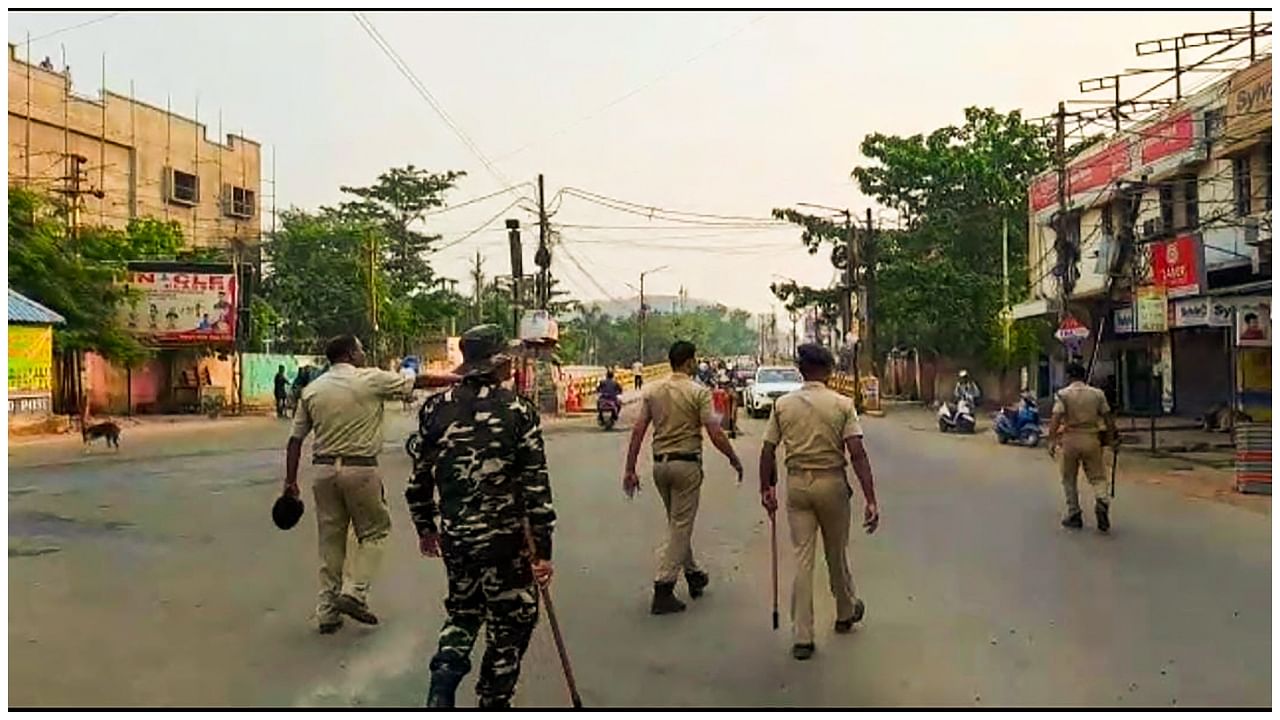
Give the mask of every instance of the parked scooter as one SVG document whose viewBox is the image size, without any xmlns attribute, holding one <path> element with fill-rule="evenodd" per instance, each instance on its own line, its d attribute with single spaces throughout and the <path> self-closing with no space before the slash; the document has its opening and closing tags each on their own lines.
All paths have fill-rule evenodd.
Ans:
<svg viewBox="0 0 1280 720">
<path fill-rule="evenodd" d="M 597 415 L 598 425 L 606 431 L 610 431 L 613 427 L 618 419 L 621 408 L 621 403 L 619 398 L 607 396 L 600 396 L 597 400 Z"/>
<path fill-rule="evenodd" d="M 1007 407 L 995 415 L 993 429 L 999 442 L 1003 444 L 1014 442 L 1027 447 L 1036 447 L 1043 433 L 1041 428 L 1039 410 L 1035 399 L 1029 394 L 1023 394 L 1019 406 L 1015 408 Z"/>
<path fill-rule="evenodd" d="M 975 432 L 976 424 L 972 402 L 968 397 L 958 399 L 955 403 L 943 402 L 938 413 L 938 425 L 941 432 L 954 432 L 971 434 Z"/>
</svg>

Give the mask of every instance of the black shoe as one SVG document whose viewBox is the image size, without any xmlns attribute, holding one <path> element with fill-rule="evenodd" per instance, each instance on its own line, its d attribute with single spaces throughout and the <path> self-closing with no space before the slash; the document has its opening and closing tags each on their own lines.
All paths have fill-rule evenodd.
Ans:
<svg viewBox="0 0 1280 720">
<path fill-rule="evenodd" d="M 1109 507 L 1106 503 L 1098 502 L 1095 505 L 1095 509 L 1097 528 L 1100 532 L 1105 533 L 1109 532 L 1110 527 L 1109 514 Z"/>
<path fill-rule="evenodd" d="M 463 676 L 453 673 L 438 672 L 431 675 L 431 681 L 425 707 L 432 708 L 451 708 L 455 707 L 456 690 Z"/>
<path fill-rule="evenodd" d="M 690 596 L 695 599 L 701 597 L 705 589 L 709 583 L 709 575 L 704 571 L 697 571 L 695 572 L 687 572 L 685 576 L 688 586 Z"/>
<path fill-rule="evenodd" d="M 478 701 L 478 708 L 483 709 L 511 709 L 511 702 L 510 698 L 480 698 Z"/>
<path fill-rule="evenodd" d="M 1064 528 L 1077 529 L 1083 528 L 1083 523 L 1082 512 L 1078 511 L 1063 519 L 1062 523 L 1061 523 Z"/>
<path fill-rule="evenodd" d="M 792 654 L 795 659 L 801 661 L 810 659 L 813 655 L 816 649 L 815 645 L 812 642 L 807 644 L 797 644 L 793 646 Z"/>
<path fill-rule="evenodd" d="M 340 617 L 334 620 L 319 623 L 318 630 L 321 635 L 328 635 L 336 633 L 343 625 L 343 621 Z"/>
<path fill-rule="evenodd" d="M 658 615 L 681 612 L 687 608 L 685 604 L 674 596 L 675 582 L 668 583 L 654 583 L 654 594 L 651 609 L 651 614 Z"/>
<path fill-rule="evenodd" d="M 338 596 L 334 602 L 334 606 L 339 612 L 367 625 L 377 625 L 379 621 L 376 615 L 371 612 L 366 604 L 347 594 L 343 594 Z"/>
<path fill-rule="evenodd" d="M 845 620 L 837 620 L 835 624 L 835 632 L 842 634 L 851 632 L 854 624 L 861 621 L 865 614 L 865 603 L 860 599 L 856 599 L 853 612 L 851 617 Z"/>
</svg>

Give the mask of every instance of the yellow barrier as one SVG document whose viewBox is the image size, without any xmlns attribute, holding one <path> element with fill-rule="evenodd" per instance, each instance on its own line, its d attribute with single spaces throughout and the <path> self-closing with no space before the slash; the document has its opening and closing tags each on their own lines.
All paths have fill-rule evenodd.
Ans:
<svg viewBox="0 0 1280 720">
<path fill-rule="evenodd" d="M 861 385 L 862 403 L 862 411 L 881 412 L 881 403 L 878 378 L 868 376 L 855 380 L 854 376 L 843 373 L 836 373 L 829 379 L 828 386 L 834 390 L 848 397 L 856 397 L 855 390 L 855 381 Z"/>
<path fill-rule="evenodd" d="M 595 410 L 596 390 L 600 382 L 604 380 L 604 374 L 597 374 L 574 379 L 569 383 L 574 389 L 579 398 L 583 410 Z M 670 368 L 667 363 L 644 366 L 641 377 L 647 382 L 663 379 L 670 374 Z M 629 369 L 620 369 L 614 372 L 614 378 L 626 391 L 634 388 L 634 373 Z"/>
</svg>

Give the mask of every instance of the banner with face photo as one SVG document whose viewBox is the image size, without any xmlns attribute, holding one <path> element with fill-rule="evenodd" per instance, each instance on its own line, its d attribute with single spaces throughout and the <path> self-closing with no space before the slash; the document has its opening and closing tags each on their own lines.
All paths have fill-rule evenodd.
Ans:
<svg viewBox="0 0 1280 720">
<path fill-rule="evenodd" d="M 1235 303 L 1236 329 L 1236 341 L 1238 347 L 1271 347 L 1271 337 L 1270 298 L 1262 297 L 1238 298 Z"/>
</svg>

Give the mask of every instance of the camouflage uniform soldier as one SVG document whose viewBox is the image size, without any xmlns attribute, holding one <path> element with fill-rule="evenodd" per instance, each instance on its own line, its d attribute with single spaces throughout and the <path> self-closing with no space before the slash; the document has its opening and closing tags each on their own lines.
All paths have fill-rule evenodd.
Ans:
<svg viewBox="0 0 1280 720">
<path fill-rule="evenodd" d="M 448 578 L 447 619 L 439 637 L 438 651 L 430 663 L 431 683 L 427 701 L 428 707 L 453 707 L 456 687 L 471 668 L 470 654 L 482 624 L 486 629 L 486 647 L 477 688 L 480 707 L 508 708 L 516 687 L 522 659 L 538 617 L 538 592 L 534 582 L 549 583 L 552 533 L 555 518 L 537 409 L 501 384 L 511 374 L 510 358 L 499 353 L 504 346 L 500 329 L 490 324 L 468 330 L 461 339 L 463 381 L 458 386 L 426 400 L 421 410 L 413 477 L 405 492 L 424 556 L 443 556 Z M 536 558 L 529 558 L 524 528 L 526 520 L 532 532 Z"/>
</svg>

